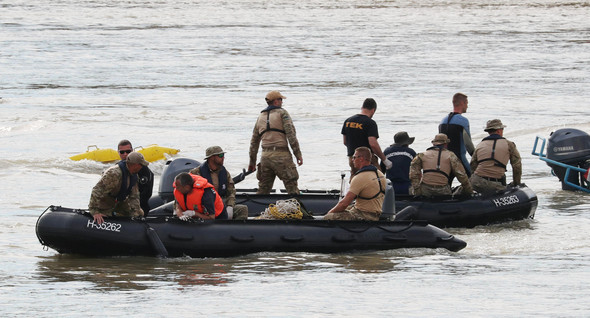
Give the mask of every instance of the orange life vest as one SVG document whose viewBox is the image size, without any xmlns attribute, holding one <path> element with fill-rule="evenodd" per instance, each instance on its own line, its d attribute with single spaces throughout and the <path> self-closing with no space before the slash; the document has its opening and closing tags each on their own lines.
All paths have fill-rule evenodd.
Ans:
<svg viewBox="0 0 590 318">
<path fill-rule="evenodd" d="M 218 193 L 215 191 L 214 186 L 209 183 L 206 179 L 201 176 L 190 174 L 194 181 L 192 191 L 185 195 L 184 195 L 176 189 L 176 185 L 174 182 L 174 196 L 181 209 L 184 211 L 189 210 L 193 210 L 199 213 L 204 213 L 204 209 L 201 201 L 206 188 L 211 188 L 215 194 L 215 200 L 214 204 L 215 210 L 215 217 L 217 218 L 223 211 L 224 205 L 222 200 Z"/>
</svg>

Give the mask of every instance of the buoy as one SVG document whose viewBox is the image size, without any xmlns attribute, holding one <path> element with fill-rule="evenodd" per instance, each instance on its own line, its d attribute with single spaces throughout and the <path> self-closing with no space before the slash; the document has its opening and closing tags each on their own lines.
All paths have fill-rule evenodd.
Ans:
<svg viewBox="0 0 590 318">
<path fill-rule="evenodd" d="M 112 162 L 120 160 L 120 157 L 118 151 L 108 148 L 100 149 L 95 145 L 87 146 L 87 151 L 70 157 L 71 160 L 77 161 L 86 159 L 106 163 Z M 142 153 L 145 159 L 149 162 L 168 159 L 164 154 L 172 155 L 177 154 L 181 150 L 172 148 L 158 146 L 157 144 L 153 144 L 145 148 L 141 146 L 136 147 L 135 151 Z M 94 151 L 90 149 L 94 147 Z"/>
<path fill-rule="evenodd" d="M 70 157 L 70 159 L 75 161 L 84 160 L 84 159 L 97 161 L 105 163 L 120 160 L 119 154 L 116 150 L 107 148 L 103 149 L 99 149 L 96 145 L 92 145 L 87 147 L 87 151 L 83 153 L 75 155 Z M 91 148 L 95 148 L 95 149 L 91 151 Z"/>
<path fill-rule="evenodd" d="M 159 146 L 157 144 L 153 144 L 145 148 L 141 146 L 135 148 L 135 151 L 142 153 L 144 157 L 148 162 L 152 162 L 160 160 L 164 160 L 168 158 L 163 154 L 175 155 L 181 150 L 172 148 Z"/>
</svg>

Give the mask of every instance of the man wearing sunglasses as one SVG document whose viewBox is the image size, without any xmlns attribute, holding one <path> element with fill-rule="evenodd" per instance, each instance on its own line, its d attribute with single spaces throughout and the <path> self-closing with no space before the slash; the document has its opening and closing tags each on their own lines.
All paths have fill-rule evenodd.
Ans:
<svg viewBox="0 0 590 318">
<path fill-rule="evenodd" d="M 141 207 L 144 212 L 144 216 L 148 215 L 150 208 L 148 202 L 152 195 L 154 180 L 154 174 L 147 166 L 143 166 L 137 174 L 138 178 L 138 186 L 140 194 L 140 201 Z M 128 155 L 134 150 L 130 141 L 125 139 L 120 141 L 118 145 L 118 149 L 119 155 L 122 161 L 126 160 Z"/>
<path fill-rule="evenodd" d="M 257 194 L 269 194 L 273 186 L 276 177 L 282 180 L 286 189 L 289 194 L 299 194 L 298 184 L 297 184 L 299 176 L 290 151 L 288 146 L 290 145 L 298 165 L 301 166 L 303 161 L 301 152 L 292 120 L 288 112 L 282 108 L 284 96 L 278 91 L 270 91 L 265 98 L 268 106 L 259 115 L 252 134 L 249 152 L 249 171 L 257 171 L 258 187 Z M 259 164 L 256 167 L 257 156 L 259 145 L 261 145 L 262 152 Z"/>
<path fill-rule="evenodd" d="M 229 172 L 224 166 L 225 153 L 220 146 L 211 146 L 206 149 L 205 161 L 198 167 L 191 170 L 190 173 L 194 175 L 199 175 L 207 179 L 210 184 L 212 184 L 217 192 L 221 197 L 228 213 L 228 218 L 235 220 L 245 220 L 248 216 L 248 207 L 245 205 L 235 204 L 235 198 L 236 192 L 234 182 Z"/>
</svg>

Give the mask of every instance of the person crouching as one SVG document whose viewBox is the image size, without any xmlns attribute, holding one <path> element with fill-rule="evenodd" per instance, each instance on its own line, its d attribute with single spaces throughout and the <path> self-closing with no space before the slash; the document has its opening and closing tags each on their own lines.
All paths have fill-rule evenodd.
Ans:
<svg viewBox="0 0 590 318">
<path fill-rule="evenodd" d="M 215 191 L 214 186 L 209 183 L 206 179 L 200 176 L 190 174 L 186 172 L 182 172 L 176 176 L 174 181 L 175 213 L 181 220 L 188 220 L 193 217 L 210 220 L 211 219 L 228 219 L 228 215 L 222 200 L 218 193 Z"/>
</svg>

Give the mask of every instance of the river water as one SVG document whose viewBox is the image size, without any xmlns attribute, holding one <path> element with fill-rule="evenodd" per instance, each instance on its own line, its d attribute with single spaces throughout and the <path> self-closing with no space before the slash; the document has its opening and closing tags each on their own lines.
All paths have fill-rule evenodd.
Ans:
<svg viewBox="0 0 590 318">
<path fill-rule="evenodd" d="M 395 1 L 328 0 L 142 1 L 6 0 L 0 2 L 0 313 L 1 317 L 44 316 L 224 316 L 322 317 L 326 316 L 479 317 L 586 317 L 590 315 L 590 209 L 589 194 L 564 192 L 547 166 L 530 153 L 537 135 L 546 137 L 557 128 L 570 127 L 590 132 L 590 2 L 573 0 L 499 1 L 473 0 Z M 458 254 L 442 250 L 403 250 L 329 255 L 305 253 L 264 253 L 232 258 L 190 259 L 165 259 L 134 257 L 97 258 L 63 255 L 42 248 L 33 231 L 38 216 L 49 204 L 85 209 L 92 189 L 107 164 L 67 159 L 92 145 L 113 149 L 121 138 L 131 139 L 135 146 L 155 144 L 181 149 L 180 156 L 202 159 L 206 147 L 216 144 L 227 150 L 226 166 L 235 174 L 247 166 L 249 139 L 256 116 L 264 106 L 264 94 L 276 88 L 288 97 L 283 105 L 293 117 L 305 161 L 299 169 L 301 189 L 339 189 L 340 172 L 348 168 L 339 128 L 346 117 L 358 112 L 365 97 L 376 98 L 381 147 L 389 145 L 397 131 L 405 130 L 417 138 L 412 147 L 419 152 L 427 148 L 441 118 L 451 110 L 451 96 L 459 91 L 469 95 L 469 117 L 475 142 L 486 136 L 482 129 L 488 119 L 499 118 L 506 124 L 505 137 L 516 142 L 523 158 L 523 180 L 539 195 L 536 219 L 470 229 L 446 229 L 469 244 Z M 151 164 L 158 183 L 165 161 Z M 256 179 L 251 175 L 239 186 L 256 187 Z"/>
</svg>

